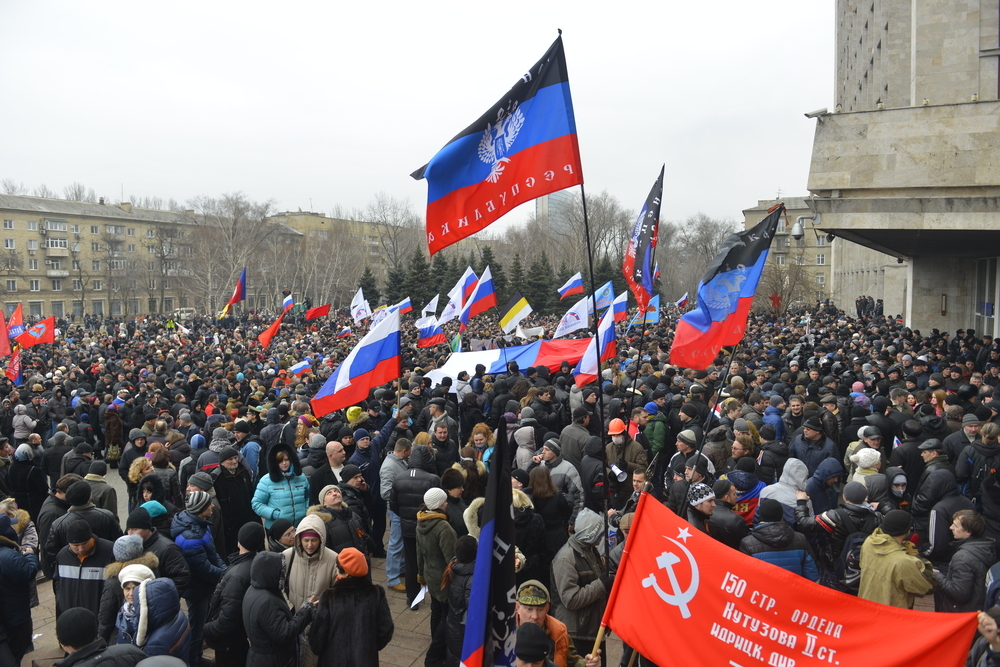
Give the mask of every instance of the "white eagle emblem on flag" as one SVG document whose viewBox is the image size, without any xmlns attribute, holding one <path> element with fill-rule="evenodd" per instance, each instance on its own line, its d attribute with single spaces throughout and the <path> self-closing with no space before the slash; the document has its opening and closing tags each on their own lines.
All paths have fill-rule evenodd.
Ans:
<svg viewBox="0 0 1000 667">
<path fill-rule="evenodd" d="M 491 171 L 485 180 L 494 183 L 498 181 L 510 159 L 505 157 L 523 125 L 525 119 L 517 101 L 513 101 L 506 109 L 500 108 L 497 113 L 497 121 L 493 124 L 488 123 L 478 146 L 478 155 L 480 160 L 491 165 Z"/>
</svg>

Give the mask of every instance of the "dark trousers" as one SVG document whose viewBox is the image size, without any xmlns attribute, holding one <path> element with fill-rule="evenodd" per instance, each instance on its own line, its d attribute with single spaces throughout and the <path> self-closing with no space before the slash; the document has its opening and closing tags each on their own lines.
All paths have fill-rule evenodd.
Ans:
<svg viewBox="0 0 1000 667">
<path fill-rule="evenodd" d="M 371 513 L 371 520 L 372 524 L 371 537 L 374 543 L 375 549 L 374 556 L 381 557 L 385 557 L 385 549 L 384 542 L 387 520 L 386 508 L 383 506 L 380 507 L 376 506 Z"/>
<path fill-rule="evenodd" d="M 195 666 L 199 664 L 203 651 L 204 625 L 206 621 L 210 603 L 209 597 L 194 599 L 187 599 L 188 607 L 188 614 L 191 631 L 190 664 Z"/>
<path fill-rule="evenodd" d="M 31 645 L 32 631 L 33 626 L 30 620 L 11 629 L 7 630 L 0 628 L 0 633 L 6 633 L 6 641 L 0 643 L 0 667 L 19 667 L 23 656 Z"/>
<path fill-rule="evenodd" d="M 443 667 L 447 654 L 447 626 L 448 604 L 440 601 L 429 594 L 431 606 L 430 628 L 431 632 L 431 643 L 426 655 L 424 663 L 425 667 Z"/>
<path fill-rule="evenodd" d="M 215 657 L 216 667 L 245 667 L 249 649 L 249 645 L 246 641 L 239 644 L 223 645 L 215 648 Z"/>
<path fill-rule="evenodd" d="M 420 585 L 417 582 L 417 554 L 416 537 L 411 537 L 403 536 L 404 557 L 406 569 L 405 574 L 405 578 L 407 605 L 410 606 L 420 589 Z"/>
</svg>

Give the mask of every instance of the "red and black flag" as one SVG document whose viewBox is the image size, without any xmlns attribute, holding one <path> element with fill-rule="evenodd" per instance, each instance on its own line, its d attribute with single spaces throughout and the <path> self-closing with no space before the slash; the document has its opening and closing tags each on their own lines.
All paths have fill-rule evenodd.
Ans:
<svg viewBox="0 0 1000 667">
<path fill-rule="evenodd" d="M 427 244 L 431 255 L 444 248 L 483 229 L 519 205 L 547 194 L 583 183 L 576 129 L 561 35 L 543 55 L 496 104 L 442 148 L 428 163 L 411 175 L 418 180 L 426 178 L 428 182 L 428 201 L 426 219 Z"/>
<path fill-rule="evenodd" d="M 516 630 L 514 604 L 516 585 L 514 566 L 514 545 L 515 531 L 512 513 L 512 497 L 510 467 L 506 429 L 500 429 L 497 435 L 482 513 L 480 534 L 470 596 L 467 608 L 465 632 L 461 654 L 461 667 L 513 666 L 515 662 L 513 637 Z"/>
<path fill-rule="evenodd" d="M 710 264 L 698 287 L 696 307 L 679 319 L 670 355 L 670 363 L 681 367 L 703 370 L 712 364 L 721 347 L 737 344 L 742 339 L 755 292 L 779 221 L 785 210 L 784 204 L 777 204 L 764 219 L 751 229 L 729 235 L 723 242 L 720 250 Z"/>
<path fill-rule="evenodd" d="M 664 172 L 664 165 L 645 202 L 638 216 L 630 236 L 622 267 L 622 272 L 629 287 L 635 297 L 641 311 L 646 311 L 654 290 L 653 283 L 656 278 L 654 257 L 658 239 L 659 214 L 661 206 Z"/>
</svg>

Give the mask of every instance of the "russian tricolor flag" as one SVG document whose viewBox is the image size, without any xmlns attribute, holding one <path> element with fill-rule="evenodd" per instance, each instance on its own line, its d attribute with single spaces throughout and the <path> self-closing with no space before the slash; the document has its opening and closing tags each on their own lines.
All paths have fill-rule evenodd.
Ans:
<svg viewBox="0 0 1000 667">
<path fill-rule="evenodd" d="M 464 306 L 472 295 L 475 289 L 478 278 L 471 267 L 467 267 L 465 272 L 460 279 L 456 287 L 460 286 L 462 299 L 461 305 Z"/>
<path fill-rule="evenodd" d="M 600 320 L 597 337 L 591 339 L 583 356 L 573 371 L 576 385 L 581 388 L 588 384 L 597 380 L 600 375 L 600 363 L 615 358 L 617 354 L 615 331 L 615 326 L 614 308 L 608 310 Z"/>
<path fill-rule="evenodd" d="M 460 317 L 463 331 L 471 318 L 485 311 L 491 307 L 495 307 L 497 303 L 490 268 L 491 267 L 487 266 L 462 310 Z"/>
<path fill-rule="evenodd" d="M 628 301 L 628 292 L 623 292 L 614 299 L 611 310 L 614 314 L 614 322 L 620 322 L 627 319 Z"/>
<path fill-rule="evenodd" d="M 306 359 L 290 367 L 290 370 L 294 376 L 299 376 L 312 370 L 310 364 Z"/>
<path fill-rule="evenodd" d="M 558 292 L 560 296 L 560 301 L 569 296 L 583 293 L 585 289 L 584 283 L 581 272 L 577 272 L 574 276 L 569 279 L 563 286 L 558 289 Z"/>
<path fill-rule="evenodd" d="M 351 335 L 352 332 L 351 327 L 347 326 L 337 334 L 337 338 L 345 338 Z"/>
<path fill-rule="evenodd" d="M 686 307 L 688 303 L 689 299 L 688 292 L 685 292 L 683 296 L 675 303 L 675 307 L 680 309 Z"/>
<path fill-rule="evenodd" d="M 443 329 L 439 326 L 435 317 L 432 315 L 420 319 L 415 322 L 415 325 L 419 331 L 417 347 L 422 348 L 432 347 L 439 344 L 445 344 L 448 342 Z"/>
<path fill-rule="evenodd" d="M 412 303 L 410 297 L 407 297 L 393 307 L 397 308 L 401 314 L 405 314 L 410 312 L 413 310 Z"/>
<path fill-rule="evenodd" d="M 358 403 L 368 398 L 371 389 L 391 381 L 401 375 L 400 339 L 400 315 L 398 311 L 391 311 L 363 338 L 326 382 L 311 402 L 314 416 L 320 417 L 335 411 Z"/>
<path fill-rule="evenodd" d="M 286 312 L 291 309 L 295 305 L 292 297 L 289 293 L 289 295 L 285 296 L 283 300 L 283 311 Z"/>
</svg>

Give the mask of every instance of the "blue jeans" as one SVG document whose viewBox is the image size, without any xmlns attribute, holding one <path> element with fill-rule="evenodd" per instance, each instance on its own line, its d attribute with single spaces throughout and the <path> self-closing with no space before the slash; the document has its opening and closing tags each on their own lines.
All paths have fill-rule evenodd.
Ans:
<svg viewBox="0 0 1000 667">
<path fill-rule="evenodd" d="M 390 524 L 390 530 L 389 543 L 387 548 L 386 569 L 387 582 L 389 586 L 394 586 L 399 584 L 401 575 L 404 570 L 403 542 L 401 528 L 401 518 L 390 510 L 389 512 Z"/>
</svg>

